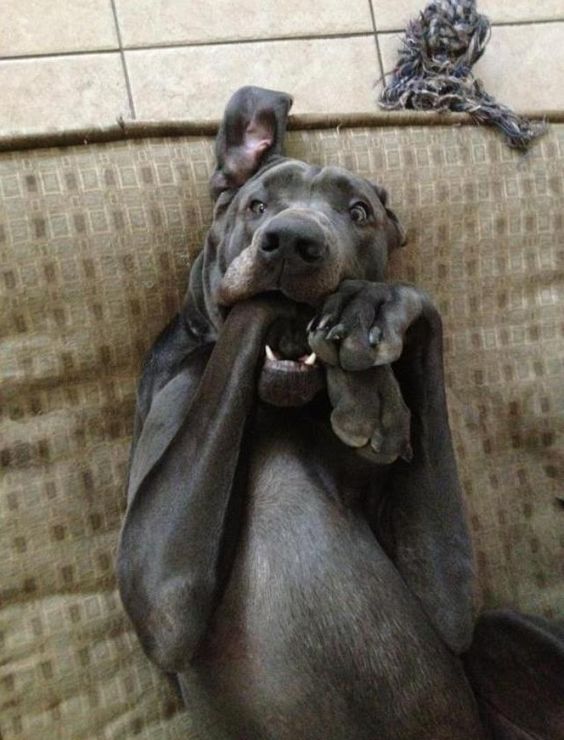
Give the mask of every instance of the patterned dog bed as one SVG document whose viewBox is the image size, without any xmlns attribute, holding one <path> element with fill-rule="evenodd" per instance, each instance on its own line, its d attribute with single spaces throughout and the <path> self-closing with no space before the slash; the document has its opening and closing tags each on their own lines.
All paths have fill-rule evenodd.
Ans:
<svg viewBox="0 0 564 740">
<path fill-rule="evenodd" d="M 0 730 L 3 738 L 190 738 L 190 722 L 170 685 L 145 659 L 122 610 L 114 581 L 114 558 L 124 503 L 124 484 L 136 383 L 142 356 L 180 303 L 190 262 L 201 245 L 212 211 L 206 183 L 214 165 L 212 135 L 128 139 L 97 144 L 20 150 L 0 154 L 0 379 L 1 536 L 0 541 Z M 445 321 L 448 395 L 455 444 L 475 542 L 479 601 L 487 606 L 508 605 L 550 617 L 563 613 L 564 513 L 555 502 L 562 479 L 563 358 L 564 125 L 557 124 L 526 156 L 510 150 L 490 131 L 465 125 L 356 126 L 290 131 L 287 153 L 320 164 L 339 164 L 382 183 L 390 190 L 392 206 L 408 229 L 410 243 L 393 257 L 391 276 L 419 283 L 433 294 Z"/>
</svg>

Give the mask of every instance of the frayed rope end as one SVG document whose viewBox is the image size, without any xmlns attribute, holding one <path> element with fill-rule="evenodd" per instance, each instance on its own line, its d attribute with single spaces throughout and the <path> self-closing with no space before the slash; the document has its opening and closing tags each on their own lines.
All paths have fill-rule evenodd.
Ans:
<svg viewBox="0 0 564 740">
<path fill-rule="evenodd" d="M 504 133 L 509 146 L 524 150 L 537 138 L 545 133 L 548 127 L 545 121 L 531 121 L 518 115 L 508 107 L 499 103 L 483 89 L 482 84 L 472 75 L 472 67 L 483 54 L 490 37 L 490 24 L 487 17 L 478 13 L 475 0 L 432 0 L 417 18 L 409 22 L 399 52 L 399 61 L 381 95 L 378 102 L 382 109 L 400 109 L 466 112 L 477 122 L 494 126 Z"/>
</svg>

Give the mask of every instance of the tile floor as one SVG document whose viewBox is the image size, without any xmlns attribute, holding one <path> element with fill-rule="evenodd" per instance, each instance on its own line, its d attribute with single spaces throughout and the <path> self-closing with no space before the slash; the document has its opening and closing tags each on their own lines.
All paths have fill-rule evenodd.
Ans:
<svg viewBox="0 0 564 740">
<path fill-rule="evenodd" d="M 2 0 L 3 19 L 0 28 L 0 134 L 110 124 L 118 117 L 144 119 L 217 119 L 229 94 L 240 85 L 252 83 L 287 90 L 295 96 L 294 112 L 360 112 L 376 110 L 376 81 L 393 67 L 400 32 L 408 19 L 424 7 L 426 0 L 273 0 L 65 0 Z M 564 0 L 479 0 L 479 7 L 494 23 L 490 46 L 476 68 L 488 91 L 519 110 L 564 109 Z"/>
</svg>

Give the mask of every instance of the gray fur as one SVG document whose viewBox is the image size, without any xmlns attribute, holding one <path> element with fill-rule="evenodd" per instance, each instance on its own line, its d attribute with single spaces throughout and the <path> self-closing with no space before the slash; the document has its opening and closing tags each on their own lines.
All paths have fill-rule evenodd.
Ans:
<svg viewBox="0 0 564 740">
<path fill-rule="evenodd" d="M 177 674 L 197 735 L 205 738 L 438 740 L 479 739 L 482 732 L 475 701 L 457 654 L 469 645 L 472 631 L 472 557 L 449 430 L 444 392 L 440 318 L 427 296 L 416 288 L 385 284 L 384 271 L 389 251 L 403 243 L 404 235 L 382 189 L 339 168 L 315 168 L 282 156 L 282 140 L 290 98 L 280 93 L 244 87 L 231 102 L 217 143 L 218 169 L 211 182 L 217 205 L 205 246 L 193 267 L 183 309 L 153 346 L 140 384 L 128 489 L 128 506 L 119 548 L 118 574 L 121 597 L 147 655 L 166 672 Z M 300 407 L 280 409 L 268 403 L 268 374 L 261 376 L 266 341 L 294 357 L 314 346 L 323 360 L 328 387 Z M 370 222 L 359 226 L 349 219 L 353 198 L 362 198 L 371 212 Z M 265 213 L 254 214 L 248 207 L 253 198 L 267 201 Z M 258 377 L 266 377 L 259 402 Z"/>
</svg>

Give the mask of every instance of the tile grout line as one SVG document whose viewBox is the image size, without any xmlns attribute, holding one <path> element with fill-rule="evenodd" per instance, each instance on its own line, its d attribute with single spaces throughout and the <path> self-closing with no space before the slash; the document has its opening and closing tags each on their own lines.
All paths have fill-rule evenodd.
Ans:
<svg viewBox="0 0 564 740">
<path fill-rule="evenodd" d="M 122 42 L 121 30 L 120 29 L 115 0 L 110 0 L 111 4 L 118 41 L 119 46 L 119 50 L 125 81 L 131 117 L 134 121 L 136 118 L 136 113 L 132 90 L 131 84 L 129 76 L 125 54 Z"/>
<path fill-rule="evenodd" d="M 564 15 L 563 17 L 546 19 L 524 20 L 502 21 L 490 21 L 490 25 L 492 29 L 500 27 L 517 27 L 531 25 L 550 25 L 562 23 L 564 22 Z M 406 29 L 405 25 L 404 27 L 382 29 L 379 33 L 403 33 Z M 406 19 L 406 26 L 407 24 L 409 19 Z"/>
<path fill-rule="evenodd" d="M 108 54 L 122 52 L 159 51 L 201 47 L 206 46 L 218 46 L 239 45 L 259 43 L 282 42 L 335 39 L 362 38 L 374 34 L 371 30 L 347 33 L 322 34 L 318 35 L 314 34 L 308 35 L 272 37 L 263 37 L 256 39 L 230 39 L 211 41 L 204 41 L 160 43 L 141 45 L 134 45 L 122 46 L 120 36 L 120 46 L 108 49 L 97 49 L 25 54 L 6 56 L 0 55 L 0 62 L 6 62 L 77 56 L 101 54 Z"/>
<path fill-rule="evenodd" d="M 191 48 L 203 46 L 213 46 L 294 41 L 357 38 L 365 37 L 375 34 L 377 47 L 379 52 L 378 35 L 403 33 L 406 28 L 396 28 L 377 30 L 373 14 L 372 0 L 369 0 L 372 18 L 373 30 L 338 34 L 331 34 L 270 37 L 263 37 L 256 39 L 231 39 L 212 41 L 167 43 L 123 46 L 114 1 L 110 0 L 114 14 L 119 46 L 106 49 L 94 49 L 11 55 L 0 55 L 0 62 L 11 62 L 91 55 L 102 55 L 120 53 L 123 59 L 124 74 L 126 75 L 126 84 L 129 84 L 125 52 L 156 51 Z M 563 18 L 529 21 L 517 21 L 492 23 L 492 28 L 509 26 L 536 25 L 548 25 L 564 22 Z"/>
<path fill-rule="evenodd" d="M 105 55 L 119 53 L 120 49 L 117 45 L 116 47 L 105 49 L 77 50 L 57 52 L 51 52 L 5 56 L 0 55 L 0 62 L 7 62 L 30 61 L 44 59 L 71 57 Z"/>
<path fill-rule="evenodd" d="M 368 0 L 372 23 L 375 42 L 378 61 L 379 66 L 380 70 L 380 80 L 377 81 L 374 87 L 376 87 L 381 80 L 383 86 L 385 83 L 385 78 L 383 64 L 383 60 L 379 43 L 378 36 L 378 32 L 375 18 L 375 14 L 373 4 L 373 0 Z"/>
<path fill-rule="evenodd" d="M 339 33 L 330 34 L 270 37 L 264 37 L 256 39 L 230 39 L 211 41 L 204 41 L 160 43 L 141 45 L 122 46 L 121 35 L 118 30 L 119 46 L 108 49 L 100 49 L 80 50 L 26 54 L 7 56 L 0 55 L 0 62 L 11 62 L 41 59 L 117 53 L 151 51 L 161 51 L 210 46 L 219 46 L 238 45 L 259 43 L 282 42 L 335 39 L 360 38 L 372 35 L 371 31 L 363 31 L 339 34 Z"/>
<path fill-rule="evenodd" d="M 370 30 L 344 33 L 308 34 L 304 34 L 285 36 L 278 36 L 255 38 L 211 40 L 200 41 L 174 42 L 157 44 L 139 45 L 134 44 L 124 47 L 125 51 L 163 50 L 181 48 L 188 48 L 206 46 L 240 45 L 271 42 L 275 43 L 295 41 L 321 40 L 324 39 L 339 39 L 358 38 L 365 37 L 370 35 Z"/>
</svg>

